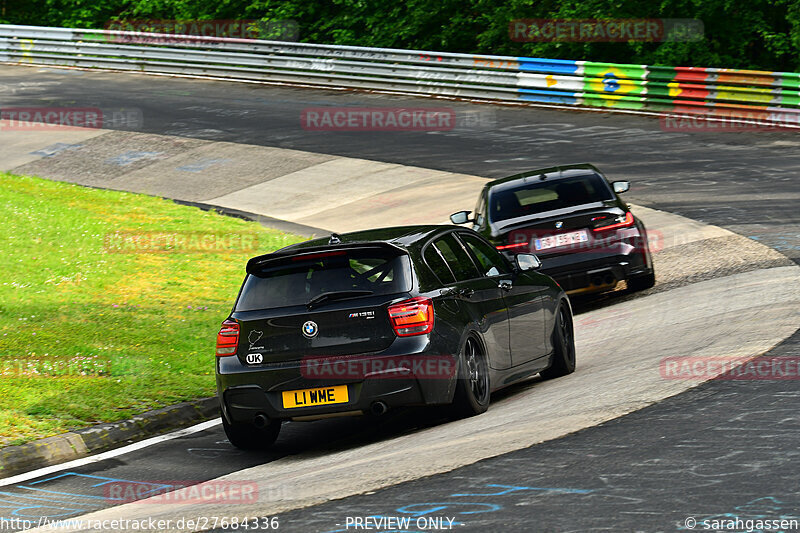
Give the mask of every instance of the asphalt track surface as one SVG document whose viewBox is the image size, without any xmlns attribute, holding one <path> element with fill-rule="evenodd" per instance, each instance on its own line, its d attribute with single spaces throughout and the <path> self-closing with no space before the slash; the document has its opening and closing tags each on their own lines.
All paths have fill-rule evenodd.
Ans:
<svg viewBox="0 0 800 533">
<path fill-rule="evenodd" d="M 664 131 L 658 119 L 631 115 L 547 110 L 542 108 L 485 105 L 375 94 L 293 88 L 112 73 L 94 73 L 62 69 L 4 67 L 0 69 L 0 102 L 4 106 L 96 107 L 108 110 L 133 110 L 141 113 L 142 122 L 130 126 L 141 132 L 279 147 L 494 177 L 545 166 L 588 161 L 594 163 L 615 179 L 630 178 L 634 185 L 628 197 L 634 202 L 723 227 L 765 243 L 800 262 L 799 210 L 800 135 L 798 131 L 773 132 L 767 131 L 723 132 Z M 321 132 L 304 130 L 300 118 L 303 109 L 322 106 L 357 107 L 451 107 L 459 117 L 474 112 L 450 132 Z"/>
<path fill-rule="evenodd" d="M 144 122 L 140 131 L 273 146 L 370 159 L 494 177 L 551 164 L 590 161 L 613 177 L 633 180 L 630 201 L 718 225 L 773 247 L 800 264 L 800 188 L 795 175 L 800 167 L 797 132 L 664 132 L 656 119 L 642 117 L 480 105 L 389 96 L 113 74 L 5 67 L 0 68 L 0 102 L 4 106 L 63 106 L 141 109 Z M 800 422 L 797 381 L 713 381 L 620 419 L 559 439 L 421 480 L 281 515 L 281 531 L 332 531 L 344 528 L 348 516 L 457 517 L 462 531 L 681 531 L 686 517 L 799 518 L 800 498 L 797 438 Z M 112 504 L 91 478 L 203 481 L 282 456 L 309 451 L 322 454 L 441 423 L 440 415 L 410 412 L 378 420 L 356 419 L 287 425 L 275 450 L 265 457 L 231 450 L 217 428 L 93 465 L 0 489 L 3 512 L 39 505 L 38 514 L 72 516 Z M 302 109 L 324 105 L 355 106 L 432 106 L 479 112 L 482 124 L 439 133 L 370 133 L 308 132 L 299 126 Z M 800 335 L 796 333 L 767 355 L 781 357 L 800 356 Z"/>
</svg>

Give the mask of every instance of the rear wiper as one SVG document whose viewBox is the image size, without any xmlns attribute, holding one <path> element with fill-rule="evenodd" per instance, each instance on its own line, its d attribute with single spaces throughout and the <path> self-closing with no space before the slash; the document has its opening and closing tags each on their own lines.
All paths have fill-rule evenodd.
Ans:
<svg viewBox="0 0 800 533">
<path fill-rule="evenodd" d="M 311 299 L 306 305 L 308 309 L 310 309 L 326 301 L 332 300 L 343 299 L 360 296 L 365 296 L 373 294 L 374 291 L 366 290 L 349 290 L 343 291 L 326 292 L 318 295 Z"/>
</svg>

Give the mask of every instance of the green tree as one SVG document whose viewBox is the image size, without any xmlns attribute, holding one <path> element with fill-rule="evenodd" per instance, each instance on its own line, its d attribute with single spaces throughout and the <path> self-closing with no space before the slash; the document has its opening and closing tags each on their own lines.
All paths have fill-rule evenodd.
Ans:
<svg viewBox="0 0 800 533">
<path fill-rule="evenodd" d="M 221 0 L 215 3 L 204 0 L 108 0 L 100 3 L 90 0 L 0 0 L 0 20 L 6 23 L 89 28 L 102 28 L 111 20 L 140 19 L 256 19 L 266 21 L 294 20 L 299 24 L 300 38 L 304 42 L 404 48 L 486 54 L 514 55 L 627 63 L 700 66 L 795 71 L 800 70 L 800 0 L 659 0 L 432 0 L 318 0 Z M 572 18 L 595 19 L 624 18 L 672 18 L 701 20 L 705 27 L 705 38 L 696 42 L 628 43 L 513 42 L 508 34 L 511 20 L 526 18 Z"/>
</svg>

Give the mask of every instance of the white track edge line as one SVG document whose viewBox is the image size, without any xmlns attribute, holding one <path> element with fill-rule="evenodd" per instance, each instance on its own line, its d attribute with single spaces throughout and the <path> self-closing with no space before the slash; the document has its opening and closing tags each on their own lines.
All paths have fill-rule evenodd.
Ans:
<svg viewBox="0 0 800 533">
<path fill-rule="evenodd" d="M 64 470 L 78 467 L 112 458 L 132 452 L 163 442 L 189 435 L 209 429 L 221 423 L 221 419 L 216 419 L 208 421 L 170 433 L 154 437 L 119 448 L 67 462 L 38 469 L 6 478 L 0 479 L 0 487 L 6 486 L 22 482 Z"/>
</svg>

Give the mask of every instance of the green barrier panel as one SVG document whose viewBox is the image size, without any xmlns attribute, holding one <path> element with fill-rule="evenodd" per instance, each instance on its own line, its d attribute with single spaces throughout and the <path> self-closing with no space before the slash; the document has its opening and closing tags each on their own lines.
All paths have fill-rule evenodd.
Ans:
<svg viewBox="0 0 800 533">
<path fill-rule="evenodd" d="M 584 90 L 597 96 L 593 96 L 594 105 L 598 106 L 631 109 L 640 109 L 644 107 L 644 103 L 640 101 L 632 101 L 626 97 L 643 95 L 647 93 L 646 86 L 643 81 L 646 77 L 647 71 L 645 66 L 604 63 L 587 62 L 582 65 L 585 79 Z"/>
</svg>

